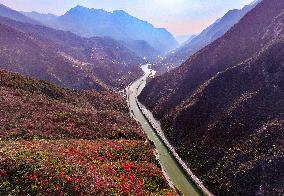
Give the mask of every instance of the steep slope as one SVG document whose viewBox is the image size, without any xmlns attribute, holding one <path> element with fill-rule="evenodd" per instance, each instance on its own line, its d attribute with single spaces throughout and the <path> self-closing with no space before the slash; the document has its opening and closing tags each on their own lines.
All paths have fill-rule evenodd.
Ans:
<svg viewBox="0 0 284 196">
<path fill-rule="evenodd" d="M 146 42 L 147 41 L 141 40 L 129 40 L 127 41 L 121 41 L 122 44 L 126 47 L 131 50 L 136 54 L 142 58 L 144 58 L 148 60 L 152 60 L 158 57 L 160 53 L 160 52 L 155 49 Z"/>
<path fill-rule="evenodd" d="M 182 45 L 188 44 L 190 42 L 198 35 L 191 35 L 187 40 L 186 39 Z"/>
<path fill-rule="evenodd" d="M 193 166 L 197 173 L 201 175 L 210 188 L 220 195 L 230 195 L 234 193 L 238 195 L 254 194 L 275 195 L 282 195 L 284 192 L 283 186 L 284 158 L 283 142 L 284 136 L 283 132 L 284 128 L 284 84 L 283 80 L 284 68 L 284 39 L 281 43 L 274 44 L 257 56 L 245 63 L 219 74 L 210 80 L 206 86 L 177 108 L 163 122 L 172 124 L 171 128 L 166 129 L 169 137 L 178 147 L 180 154 Z M 174 115 L 175 119 L 171 119 Z"/>
<path fill-rule="evenodd" d="M 31 139 L 34 137 L 48 139 L 58 139 L 62 138 L 79 139 L 77 138 L 86 139 L 109 138 L 142 139 L 143 135 L 137 124 L 128 117 L 128 109 L 123 98 L 116 94 L 112 94 L 107 91 L 98 92 L 94 91 L 79 92 L 60 88 L 45 81 L 39 81 L 24 77 L 20 75 L 4 71 L 0 71 L 1 101 L 1 130 L 0 137 L 3 139 L 15 139 L 22 138 Z"/>
<path fill-rule="evenodd" d="M 33 20 L 40 22 L 42 24 L 47 24 L 52 21 L 56 19 L 58 16 L 48 13 L 49 14 L 42 14 L 34 11 L 32 12 L 19 12 L 22 14 L 32 19 Z"/>
<path fill-rule="evenodd" d="M 56 84 L 67 87 L 72 88 L 93 88 L 99 90 L 101 89 L 103 85 L 93 77 L 89 74 L 87 70 L 81 70 L 75 67 L 74 63 L 69 61 L 56 52 L 53 47 L 49 47 L 49 43 L 41 42 L 35 38 L 4 24 L 0 24 L 0 32 L 1 52 L 0 56 L 1 68 L 4 69 L 25 74 L 37 78 L 50 81 Z"/>
<path fill-rule="evenodd" d="M 90 9 L 80 6 L 76 6 L 67 12 L 62 16 L 58 17 L 54 20 L 46 22 L 45 25 L 55 28 L 63 30 L 67 30 L 75 33 L 81 36 L 89 37 L 98 36 L 108 36 L 113 38 L 117 40 L 127 41 L 128 40 L 143 40 L 150 44 L 154 48 L 158 51 L 163 53 L 168 51 L 176 47 L 177 43 L 173 36 L 165 29 L 155 28 L 149 23 L 136 18 L 121 10 L 117 10 L 112 12 L 108 12 L 100 9 Z"/>
<path fill-rule="evenodd" d="M 99 86 L 121 89 L 127 85 L 142 74 L 142 72 L 138 65 L 144 62 L 143 60 L 121 44 L 110 38 L 101 38 L 97 37 L 91 38 L 82 38 L 71 33 L 56 30 L 41 26 L 18 22 L 4 18 L 0 18 L 1 30 L 1 51 L 0 58 L 2 63 L 0 67 L 9 70 L 18 72 L 41 79 L 48 80 L 62 86 L 70 88 L 81 89 L 99 88 Z"/>
<path fill-rule="evenodd" d="M 161 121 L 166 134 L 183 158 L 216 195 L 282 195 L 284 191 L 283 167 L 284 161 L 283 157 L 284 91 L 283 75 L 284 71 L 284 2 L 277 0 L 264 0 L 222 37 L 200 51 L 194 55 L 179 68 L 150 81 L 139 98 L 144 103 L 148 106 Z"/>
<path fill-rule="evenodd" d="M 0 118 L 0 191 L 1 195 L 40 195 L 44 194 L 53 195 L 105 195 L 140 194 L 147 195 L 151 193 L 161 195 L 172 192 L 168 185 L 156 160 L 151 146 L 145 142 L 145 138 L 141 129 L 134 120 L 130 118 L 128 108 L 124 99 L 117 95 L 108 92 L 80 91 L 73 91 L 60 88 L 44 81 L 39 81 L 4 71 L 0 71 Z"/>
<path fill-rule="evenodd" d="M 221 37 L 232 27 L 244 16 L 252 9 L 253 9 L 259 1 L 256 1 L 251 4 L 246 6 L 240 10 L 236 9 L 228 11 L 223 17 L 219 19 L 203 31 L 197 36 L 189 40 L 183 45 L 167 55 L 166 57 L 155 65 L 154 68 L 161 71 L 167 71 L 179 66 L 189 58 L 195 53 L 204 47 Z"/>
<path fill-rule="evenodd" d="M 192 34 L 188 35 L 184 35 L 178 36 L 175 37 L 178 42 L 180 46 L 185 44 L 186 42 L 190 42 L 192 39 L 196 37 L 196 35 L 190 35 Z"/>
<path fill-rule="evenodd" d="M 16 11 L 9 8 L 2 4 L 0 4 L 0 16 L 10 18 L 17 21 L 26 23 L 37 24 L 39 25 L 41 23 L 36 21 L 38 20 L 34 20 Z"/>
</svg>

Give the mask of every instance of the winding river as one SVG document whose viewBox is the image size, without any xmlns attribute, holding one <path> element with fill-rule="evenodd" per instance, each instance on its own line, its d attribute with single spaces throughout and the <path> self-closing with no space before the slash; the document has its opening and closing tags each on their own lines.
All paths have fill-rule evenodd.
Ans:
<svg viewBox="0 0 284 196">
<path fill-rule="evenodd" d="M 146 79 L 150 76 L 155 74 L 154 70 L 149 69 L 149 65 L 144 65 L 140 68 L 142 68 L 144 72 L 144 76 L 140 78 L 131 84 L 127 89 L 127 94 L 129 106 L 131 111 L 131 115 L 140 123 L 149 140 L 153 141 L 154 144 L 158 153 L 160 163 L 170 183 L 176 187 L 183 195 L 190 196 L 203 195 L 199 190 L 194 182 L 188 177 L 188 173 L 186 173 L 179 162 L 176 157 L 174 157 L 170 151 L 168 146 L 162 140 L 162 138 L 156 131 L 162 131 L 159 122 L 155 120 L 153 116 L 142 104 L 137 101 L 137 97 L 142 91 L 146 84 Z M 145 117 L 145 111 L 149 112 L 146 114 L 148 119 L 151 119 L 152 125 L 149 122 Z M 151 127 L 155 127 L 156 132 L 155 130 Z M 141 106 L 143 108 L 141 111 Z"/>
</svg>

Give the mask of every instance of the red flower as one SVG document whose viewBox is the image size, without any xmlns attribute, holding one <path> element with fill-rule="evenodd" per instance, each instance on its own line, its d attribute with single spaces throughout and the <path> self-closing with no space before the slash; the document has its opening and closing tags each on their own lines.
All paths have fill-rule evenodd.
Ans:
<svg viewBox="0 0 284 196">
<path fill-rule="evenodd" d="M 73 189 L 74 192 L 77 192 L 79 189 L 80 188 L 76 185 Z"/>
<path fill-rule="evenodd" d="M 124 174 L 123 173 L 121 177 L 123 180 L 126 179 L 126 175 Z"/>
<path fill-rule="evenodd" d="M 130 174 L 129 177 L 129 179 L 133 182 L 135 179 L 134 175 Z"/>
<path fill-rule="evenodd" d="M 75 178 L 74 181 L 74 183 L 79 183 L 80 182 L 80 178 Z"/>
<path fill-rule="evenodd" d="M 7 171 L 2 169 L 0 169 L 0 176 L 3 177 L 7 176 Z"/>
<path fill-rule="evenodd" d="M 35 174 L 33 174 L 28 177 L 29 180 L 33 180 L 37 179 L 38 176 Z"/>
<path fill-rule="evenodd" d="M 137 171 L 140 172 L 142 171 L 142 166 L 141 165 L 137 165 Z"/>
<path fill-rule="evenodd" d="M 137 182 L 137 185 L 142 185 L 143 183 L 143 182 L 140 178 Z"/>
<path fill-rule="evenodd" d="M 71 182 L 72 178 L 70 176 L 66 175 L 65 178 L 68 183 Z"/>
<path fill-rule="evenodd" d="M 60 173 L 59 176 L 62 177 L 66 174 L 65 173 L 64 171 Z"/>
<path fill-rule="evenodd" d="M 123 192 L 122 190 L 123 193 L 128 193 L 130 189 L 130 185 L 126 183 L 122 183 Z"/>
<path fill-rule="evenodd" d="M 120 144 L 119 146 L 117 146 L 118 151 L 119 150 L 123 150 L 123 148 Z"/>
<path fill-rule="evenodd" d="M 129 162 L 130 163 L 125 163 L 123 166 L 125 171 L 130 171 L 132 167 L 133 163 Z"/>
</svg>

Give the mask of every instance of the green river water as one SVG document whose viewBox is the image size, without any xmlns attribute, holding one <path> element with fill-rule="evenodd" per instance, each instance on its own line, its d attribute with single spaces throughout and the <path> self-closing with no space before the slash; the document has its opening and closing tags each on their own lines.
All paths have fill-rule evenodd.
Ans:
<svg viewBox="0 0 284 196">
<path fill-rule="evenodd" d="M 159 136 L 157 135 L 143 115 L 138 106 L 136 102 L 136 99 L 146 85 L 146 80 L 154 71 L 148 68 L 148 64 L 141 67 L 145 73 L 145 75 L 137 80 L 129 86 L 127 92 L 130 109 L 134 117 L 141 125 L 144 131 L 148 137 L 154 144 L 159 154 L 159 160 L 162 167 L 166 173 L 170 180 L 179 191 L 184 195 L 188 196 L 192 196 L 203 195 L 198 189 L 194 183 L 188 178 L 184 170 L 183 170 L 164 144 L 161 140 Z M 151 119 L 152 122 L 156 119 Z"/>
</svg>

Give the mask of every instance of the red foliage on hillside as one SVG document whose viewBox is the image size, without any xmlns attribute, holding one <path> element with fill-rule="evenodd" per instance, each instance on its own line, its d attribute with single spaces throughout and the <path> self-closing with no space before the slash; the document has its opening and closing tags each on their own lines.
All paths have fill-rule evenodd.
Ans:
<svg viewBox="0 0 284 196">
<path fill-rule="evenodd" d="M 94 91 L 81 92 L 62 89 L 44 81 L 38 81 L 7 72 L 3 71 L 0 74 L 0 105 L 1 111 L 0 115 L 1 119 L 0 124 L 0 138 L 11 139 L 23 138 L 27 139 L 38 138 L 52 139 L 69 138 L 81 138 L 85 139 L 108 138 L 143 139 L 143 133 L 134 120 L 128 116 L 128 109 L 126 105 L 125 100 L 118 95 L 107 92 L 107 91 L 99 93 Z"/>
<path fill-rule="evenodd" d="M 56 140 L 52 141 L 40 140 L 32 141 L 18 141 L 14 142 L 10 141 L 0 142 L 0 190 L 1 194 L 7 194 L 12 193 L 18 195 L 38 194 L 49 195 L 114 195 L 118 194 L 135 195 L 140 195 L 157 194 L 162 195 L 167 193 L 173 193 L 169 188 L 150 147 L 143 142 L 139 141 L 121 140 L 117 141 L 105 140 L 99 141 L 77 140 Z"/>
<path fill-rule="evenodd" d="M 39 81 L 16 74 L 0 70 L 0 193 L 18 195 L 66 195 L 115 195 L 119 194 L 132 195 L 147 195 L 151 193 L 161 195 L 168 193 L 175 194 L 169 186 L 155 157 L 153 149 L 147 142 L 142 130 L 134 120 L 130 118 L 128 109 L 125 101 L 121 96 L 105 91 L 100 92 L 90 91 L 79 91 L 63 89 L 45 81 Z"/>
</svg>

